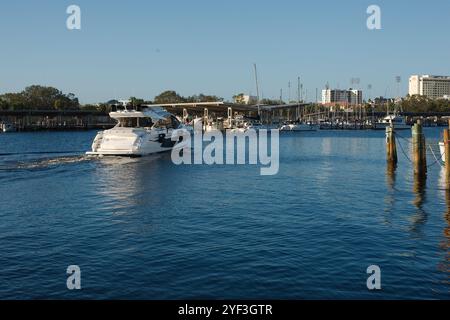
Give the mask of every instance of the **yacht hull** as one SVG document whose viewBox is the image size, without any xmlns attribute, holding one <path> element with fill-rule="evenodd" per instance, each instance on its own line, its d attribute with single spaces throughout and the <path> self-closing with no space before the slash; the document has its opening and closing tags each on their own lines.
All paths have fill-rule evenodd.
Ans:
<svg viewBox="0 0 450 320">
<path fill-rule="evenodd" d="M 159 130 L 149 129 L 151 130 L 139 129 L 116 128 L 98 133 L 92 145 L 92 151 L 87 152 L 86 154 L 92 156 L 112 156 L 135 157 L 147 156 L 152 154 L 170 151 L 174 146 L 176 142 L 171 140 L 173 130 Z"/>
<path fill-rule="evenodd" d="M 286 125 L 282 127 L 281 127 L 280 131 L 286 131 L 299 132 L 312 131 L 316 131 L 319 129 L 318 126 L 305 124 L 298 124 L 292 125 Z"/>
<path fill-rule="evenodd" d="M 374 130 L 384 130 L 391 125 L 387 123 L 375 123 L 373 127 Z M 409 125 L 394 125 L 394 130 L 410 130 L 411 128 L 411 126 Z"/>
</svg>

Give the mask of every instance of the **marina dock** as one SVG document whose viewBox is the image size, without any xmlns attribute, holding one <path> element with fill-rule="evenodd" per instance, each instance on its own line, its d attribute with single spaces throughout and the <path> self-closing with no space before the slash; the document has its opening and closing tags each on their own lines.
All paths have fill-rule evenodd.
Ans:
<svg viewBox="0 0 450 320">
<path fill-rule="evenodd" d="M 386 112 L 371 112 L 363 108 L 350 112 L 343 110 L 335 110 L 315 104 L 307 103 L 299 103 L 268 106 L 269 105 L 245 105 L 230 103 L 225 103 L 218 105 L 206 105 L 194 103 L 190 106 L 179 106 L 175 104 L 168 104 L 163 107 L 180 118 L 187 114 L 192 118 L 202 117 L 206 114 L 213 123 L 219 118 L 227 118 L 231 113 L 233 117 L 240 116 L 279 128 L 285 123 L 296 122 L 315 124 L 322 130 L 361 130 L 372 129 L 374 123 L 386 116 Z M 16 131 L 65 130 L 78 130 L 105 129 L 113 127 L 116 122 L 110 118 L 108 112 L 84 110 L 67 110 L 63 111 L 53 110 L 0 110 L 0 123 L 7 123 L 12 125 Z M 405 117 L 407 124 L 412 125 L 417 119 L 421 119 L 424 126 L 445 126 L 450 118 L 450 112 L 419 113 L 403 112 L 400 114 Z"/>
</svg>

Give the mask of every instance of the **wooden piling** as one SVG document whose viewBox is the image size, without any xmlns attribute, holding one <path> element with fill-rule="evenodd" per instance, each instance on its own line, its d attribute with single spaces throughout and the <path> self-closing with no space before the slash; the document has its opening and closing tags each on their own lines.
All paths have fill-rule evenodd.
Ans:
<svg viewBox="0 0 450 320">
<path fill-rule="evenodd" d="M 396 143 L 394 132 L 394 127 L 390 126 L 386 128 L 386 149 L 387 159 L 388 163 L 396 165 L 398 160 L 397 154 Z"/>
<path fill-rule="evenodd" d="M 413 152 L 412 158 L 414 169 L 414 174 L 417 175 L 422 176 L 426 175 L 427 171 L 426 154 L 426 144 L 425 137 L 423 133 L 421 120 L 418 120 L 416 124 L 412 128 L 412 154 Z"/>
<path fill-rule="evenodd" d="M 443 141 L 445 149 L 444 154 L 445 168 L 446 176 L 447 188 L 450 189 L 450 119 L 449 121 L 449 128 L 444 130 L 443 135 Z"/>
<path fill-rule="evenodd" d="M 206 131 L 207 129 L 208 124 L 209 112 L 208 108 L 204 108 L 203 126 L 203 131 Z"/>
</svg>

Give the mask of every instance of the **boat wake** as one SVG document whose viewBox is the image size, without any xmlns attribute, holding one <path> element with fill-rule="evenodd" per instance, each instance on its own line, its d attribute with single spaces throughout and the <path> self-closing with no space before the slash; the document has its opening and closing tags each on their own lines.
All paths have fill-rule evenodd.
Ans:
<svg viewBox="0 0 450 320">
<path fill-rule="evenodd" d="M 93 160 L 93 159 L 86 156 L 65 156 L 67 157 L 62 157 L 42 159 L 29 162 L 24 161 L 17 164 L 17 169 L 34 169 L 47 168 L 55 166 L 70 164 Z"/>
<path fill-rule="evenodd" d="M 63 165 L 71 164 L 94 160 L 93 158 L 88 157 L 84 155 L 78 155 L 74 156 L 68 156 L 40 158 L 39 159 L 15 160 L 6 161 L 0 164 L 0 171 L 10 171 L 44 169 L 48 169 L 56 167 Z"/>
</svg>

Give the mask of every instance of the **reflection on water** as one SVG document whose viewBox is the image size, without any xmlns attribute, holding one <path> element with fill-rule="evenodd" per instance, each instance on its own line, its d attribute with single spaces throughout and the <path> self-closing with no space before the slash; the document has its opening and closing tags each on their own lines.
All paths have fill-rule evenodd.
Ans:
<svg viewBox="0 0 450 320">
<path fill-rule="evenodd" d="M 385 207 L 384 211 L 385 213 L 384 218 L 386 224 L 391 225 L 391 214 L 394 212 L 395 198 L 396 189 L 395 191 L 396 173 L 397 165 L 392 162 L 387 162 L 386 171 L 386 179 L 387 191 L 384 198 Z"/>
<path fill-rule="evenodd" d="M 416 208 L 415 213 L 409 218 L 412 224 L 409 229 L 415 236 L 419 237 L 423 237 L 423 233 L 422 230 L 423 226 L 426 222 L 428 216 L 424 208 L 424 204 L 426 203 L 426 193 L 427 175 L 420 175 L 414 174 L 413 191 L 415 197 L 413 200 L 413 204 Z"/>
<path fill-rule="evenodd" d="M 106 157 L 99 160 L 100 164 L 95 172 L 96 176 L 95 183 L 99 186 L 96 191 L 102 196 L 110 199 L 113 209 L 125 208 L 139 205 L 142 199 L 141 195 L 149 189 L 148 181 L 152 181 L 154 186 L 160 183 L 157 179 L 160 175 L 158 174 L 161 166 L 161 157 L 165 156 L 158 154 L 152 156 L 141 158 L 111 157 Z M 153 201 L 158 201 L 159 193 L 153 193 Z"/>
<path fill-rule="evenodd" d="M 447 209 L 444 213 L 444 218 L 447 224 L 444 230 L 443 234 L 444 238 L 440 244 L 441 249 L 445 251 L 446 253 L 444 260 L 439 266 L 439 270 L 443 272 L 449 273 L 449 277 L 447 279 L 446 283 L 450 285 L 450 190 L 448 189 L 446 190 L 445 191 L 445 196 Z"/>
<path fill-rule="evenodd" d="M 312 299 L 342 298 L 371 299 L 374 293 L 367 290 L 362 272 L 370 264 L 379 263 L 383 271 L 386 287 L 375 297 L 390 299 L 449 299 L 450 196 L 436 166 L 430 169 L 427 179 L 413 179 L 411 163 L 400 157 L 398 167 L 386 166 L 384 133 L 368 131 L 342 132 L 320 132 L 280 135 L 280 173 L 272 177 L 260 177 L 258 169 L 248 166 L 174 166 L 169 153 L 142 158 L 86 158 L 80 154 L 36 155 L 24 156 L 27 152 L 77 150 L 88 149 L 96 132 L 19 135 L 2 152 L 12 154 L 0 158 L 0 166 L 9 166 L 17 170 L 0 170 L 0 220 L 0 262 L 3 267 L 0 278 L 0 298 L 64 298 L 133 299 L 245 298 Z M 60 281 L 60 275 L 72 263 L 80 263 L 88 280 L 82 292 L 68 292 Z"/>
<path fill-rule="evenodd" d="M 441 271 L 449 274 L 446 280 L 445 279 L 443 283 L 450 284 L 450 187 L 450 181 L 447 181 L 447 177 L 446 168 L 442 166 L 439 182 L 441 189 L 444 194 L 445 199 L 446 209 L 444 212 L 443 217 L 446 223 L 446 225 L 443 231 L 443 238 L 440 243 L 440 247 L 445 253 L 444 260 L 438 265 L 438 269 Z"/>
<path fill-rule="evenodd" d="M 397 164 L 396 164 L 392 162 L 387 162 L 386 173 L 386 180 L 389 192 L 390 191 L 394 191 L 395 184 L 396 178 L 396 174 Z"/>
<path fill-rule="evenodd" d="M 323 138 L 322 141 L 322 153 L 324 156 L 328 156 L 332 154 L 332 140 L 329 138 Z"/>
</svg>

